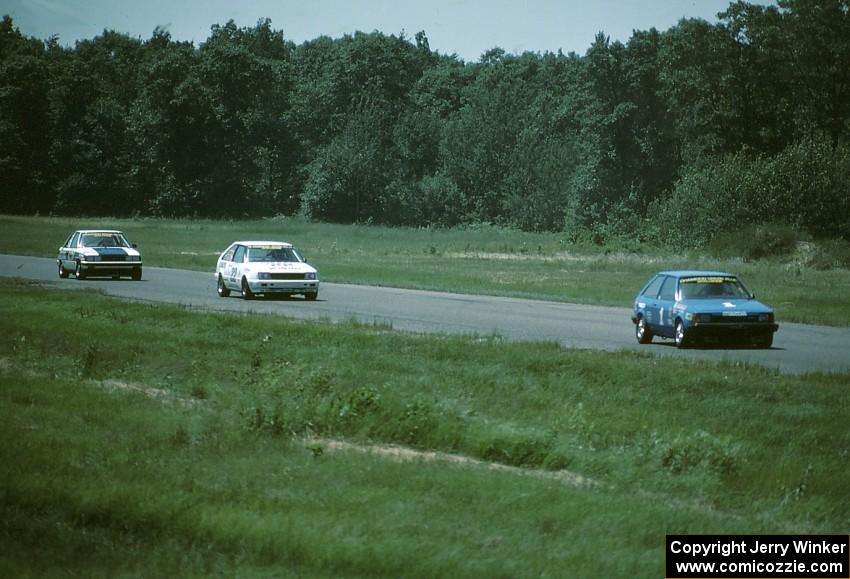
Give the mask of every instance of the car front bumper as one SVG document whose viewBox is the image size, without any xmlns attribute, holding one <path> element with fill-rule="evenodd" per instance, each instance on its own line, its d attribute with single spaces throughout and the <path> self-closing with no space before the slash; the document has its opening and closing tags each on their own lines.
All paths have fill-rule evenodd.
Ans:
<svg viewBox="0 0 850 579">
<path fill-rule="evenodd" d="M 100 275 L 104 276 L 121 275 L 127 276 L 131 275 L 134 270 L 141 270 L 143 263 L 140 261 L 123 261 L 119 262 L 99 261 L 95 262 L 87 261 L 80 261 L 81 270 L 88 276 L 96 276 Z"/>
<path fill-rule="evenodd" d="M 758 336 L 775 333 L 779 329 L 779 325 L 773 322 L 747 323 L 708 323 L 689 324 L 685 329 L 686 334 L 690 337 L 706 337 L 708 336 L 722 338 L 728 337 L 731 338 L 735 337 Z"/>
<path fill-rule="evenodd" d="M 296 294 L 315 293 L 319 291 L 319 280 L 248 280 L 249 289 L 254 293 L 263 294 Z"/>
</svg>

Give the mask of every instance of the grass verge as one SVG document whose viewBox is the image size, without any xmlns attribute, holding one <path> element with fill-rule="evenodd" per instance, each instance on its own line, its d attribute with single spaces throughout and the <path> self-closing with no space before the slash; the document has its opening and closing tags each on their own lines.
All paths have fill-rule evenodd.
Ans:
<svg viewBox="0 0 850 579">
<path fill-rule="evenodd" d="M 0 352 L 0 461 L 0 508 L 2 512 L 0 570 L 4 576 L 115 575 L 419 577 L 661 576 L 664 533 L 846 532 L 850 483 L 845 475 L 850 442 L 847 374 L 787 376 L 760 368 L 564 349 L 554 344 L 508 343 L 492 338 L 404 335 L 358 325 L 297 322 L 260 316 L 213 313 L 117 301 L 87 290 L 70 296 L 20 281 L 0 280 Z M 338 449 L 333 440 L 355 445 L 396 445 L 469 457 L 533 472 L 567 470 L 598 482 L 589 486 L 448 461 L 394 461 L 377 454 Z"/>
</svg>

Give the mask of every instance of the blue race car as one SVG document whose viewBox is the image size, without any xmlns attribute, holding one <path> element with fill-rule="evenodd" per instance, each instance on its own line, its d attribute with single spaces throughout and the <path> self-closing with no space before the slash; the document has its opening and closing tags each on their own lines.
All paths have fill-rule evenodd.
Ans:
<svg viewBox="0 0 850 579">
<path fill-rule="evenodd" d="M 773 310 L 768 306 L 757 301 L 754 296 L 735 275 L 723 272 L 707 271 L 663 271 L 658 273 L 643 287 L 635 298 L 632 320 L 635 325 L 637 341 L 642 344 L 650 343 L 655 335 L 673 339 L 677 347 L 681 348 L 699 341 L 710 343 L 731 339 L 766 348 L 772 347 L 774 334 L 778 329 Z"/>
</svg>

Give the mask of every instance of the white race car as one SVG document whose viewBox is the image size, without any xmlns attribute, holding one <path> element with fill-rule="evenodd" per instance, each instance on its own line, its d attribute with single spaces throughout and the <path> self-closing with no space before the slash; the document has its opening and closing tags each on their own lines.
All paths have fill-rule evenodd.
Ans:
<svg viewBox="0 0 850 579">
<path fill-rule="evenodd" d="M 215 275 L 219 297 L 228 297 L 231 291 L 239 291 L 243 299 L 252 299 L 256 294 L 302 295 L 308 300 L 314 300 L 318 297 L 319 281 L 317 270 L 306 262 L 290 243 L 275 241 L 236 241 L 227 248 L 218 259 Z"/>
<path fill-rule="evenodd" d="M 137 281 L 142 278 L 142 258 L 135 245 L 129 242 L 121 231 L 113 230 L 78 230 L 70 235 L 59 250 L 57 260 L 59 277 L 67 278 L 72 271 L 78 280 L 93 276 L 109 276 L 114 278 L 128 276 Z"/>
</svg>

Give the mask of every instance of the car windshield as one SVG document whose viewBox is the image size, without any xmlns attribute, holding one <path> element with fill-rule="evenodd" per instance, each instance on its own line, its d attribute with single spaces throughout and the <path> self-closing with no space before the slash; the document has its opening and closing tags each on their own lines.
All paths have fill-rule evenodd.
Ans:
<svg viewBox="0 0 850 579">
<path fill-rule="evenodd" d="M 248 250 L 248 262 L 300 262 L 301 260 L 293 248 L 277 246 L 264 246 L 262 247 L 250 247 Z"/>
<path fill-rule="evenodd" d="M 731 298 L 750 298 L 749 292 L 737 278 L 729 276 L 702 276 L 700 277 L 684 278 L 680 279 L 680 285 L 681 299 L 708 299 Z"/>
<path fill-rule="evenodd" d="M 82 235 L 79 244 L 80 247 L 130 247 L 129 243 L 121 233 L 107 232 L 91 232 Z"/>
</svg>

